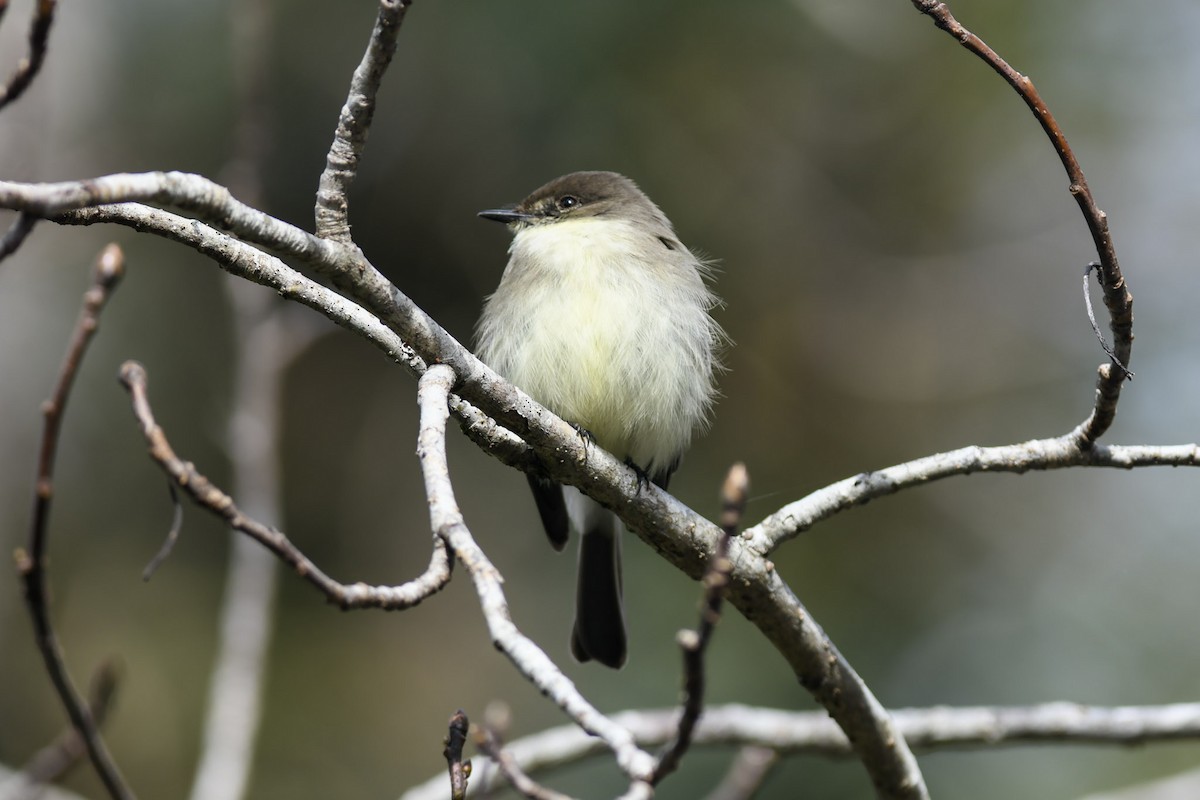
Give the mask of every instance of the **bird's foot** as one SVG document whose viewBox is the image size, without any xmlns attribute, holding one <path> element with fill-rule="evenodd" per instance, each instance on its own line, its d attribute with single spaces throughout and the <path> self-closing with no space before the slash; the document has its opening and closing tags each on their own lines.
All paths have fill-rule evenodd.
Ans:
<svg viewBox="0 0 1200 800">
<path fill-rule="evenodd" d="M 648 488 L 652 481 L 651 477 L 647 471 L 642 468 L 631 459 L 627 457 L 624 461 L 625 465 L 634 471 L 637 479 L 637 493 L 639 494 L 644 487 Z"/>
<path fill-rule="evenodd" d="M 595 437 L 588 429 L 576 423 L 571 422 L 567 423 L 575 430 L 577 435 L 584 447 L 584 466 L 587 467 L 587 462 L 588 446 L 595 443 Z"/>
</svg>

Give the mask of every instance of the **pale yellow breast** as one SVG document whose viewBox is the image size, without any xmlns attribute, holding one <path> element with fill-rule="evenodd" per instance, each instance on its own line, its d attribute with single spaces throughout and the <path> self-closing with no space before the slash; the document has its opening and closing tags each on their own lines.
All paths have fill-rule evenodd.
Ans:
<svg viewBox="0 0 1200 800">
<path fill-rule="evenodd" d="M 517 234 L 511 247 L 512 259 L 496 293 L 489 299 L 480 327 L 480 355 L 495 369 L 565 419 L 587 428 L 605 449 L 646 467 L 652 462 L 661 467 L 685 448 L 711 397 L 712 324 L 706 313 L 712 301 L 687 252 L 671 251 L 623 221 L 587 218 L 531 227 Z"/>
</svg>

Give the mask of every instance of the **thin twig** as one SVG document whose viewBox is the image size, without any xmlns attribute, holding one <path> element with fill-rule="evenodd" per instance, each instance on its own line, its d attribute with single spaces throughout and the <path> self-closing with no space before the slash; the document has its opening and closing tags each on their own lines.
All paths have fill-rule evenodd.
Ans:
<svg viewBox="0 0 1200 800">
<path fill-rule="evenodd" d="M 740 749 L 720 783 L 706 796 L 705 800 L 748 800 L 757 793 L 779 760 L 779 753 L 772 748 L 757 746 L 748 746 Z"/>
<path fill-rule="evenodd" d="M 21 771 L 24 790 L 0 792 L 8 800 L 32 800 L 43 792 L 45 785 L 59 780 L 87 754 L 86 745 L 76 729 L 72 727 L 61 734 L 58 739 L 35 754 Z M 90 682 L 87 702 L 90 713 L 97 727 L 103 727 L 111 709 L 119 681 L 119 672 L 116 662 L 107 660 L 100 664 L 93 674 Z"/>
<path fill-rule="evenodd" d="M 1100 367 L 1095 405 L 1088 417 L 1076 430 L 1085 445 L 1096 441 L 1112 424 L 1130 360 L 1132 345 L 1132 298 L 1121 272 L 1106 215 L 1096 204 L 1081 167 L 1062 130 L 1030 79 L 1013 68 L 976 35 L 965 28 L 954 18 L 946 4 L 937 0 L 911 0 L 918 11 L 932 18 L 937 27 L 954 37 L 961 45 L 984 61 L 1012 87 L 1031 110 L 1046 134 L 1059 157 L 1070 181 L 1069 190 L 1076 200 L 1088 226 L 1099 258 L 1101 281 L 1114 339 L 1115 355 L 1111 357 L 1122 368 L 1115 371 L 1109 363 Z"/>
<path fill-rule="evenodd" d="M 467 737 L 469 722 L 465 713 L 460 709 L 450 718 L 447 735 L 444 741 L 443 756 L 447 762 L 451 790 L 450 794 L 451 800 L 465 800 L 469 778 L 471 774 L 471 762 L 463 759 L 463 750 Z"/>
<path fill-rule="evenodd" d="M 736 536 L 747 501 L 749 486 L 748 472 L 744 464 L 738 462 L 731 467 L 721 488 L 721 525 L 723 534 L 702 582 L 705 588 L 699 624 L 696 630 L 685 630 L 680 632 L 678 639 L 683 655 L 684 677 L 683 694 L 684 698 L 676 735 L 660 756 L 651 782 L 655 785 L 678 768 L 680 761 L 690 746 L 695 726 L 702 713 L 706 680 L 704 668 L 704 656 L 719 617 L 732 566 L 728 556 L 731 541 Z"/>
<path fill-rule="evenodd" d="M 376 316 L 358 304 L 325 287 L 284 263 L 281 259 L 208 225 L 170 212 L 131 201 L 85 208 L 62 215 L 55 221 L 71 225 L 114 223 L 157 235 L 190 248 L 211 259 L 230 274 L 273 289 L 282 297 L 312 308 L 339 326 L 361 335 L 415 375 L 424 371 L 425 361 L 395 333 L 387 329 Z M 275 231 L 284 238 L 290 226 L 275 220 L 283 228 Z M 287 250 L 295 258 L 303 260 L 301 251 Z M 294 228 L 297 237 L 312 236 Z M 336 262 L 336 254 L 326 254 Z M 3 182 L 0 182 L 0 196 L 3 192 Z"/>
<path fill-rule="evenodd" d="M 48 521 L 53 493 L 53 473 L 62 420 L 72 385 L 85 352 L 98 327 L 100 314 L 124 272 L 124 256 L 118 245 L 110 244 L 100 254 L 93 269 L 92 284 L 85 294 L 83 306 L 51 397 L 43 405 L 44 424 L 38 462 L 34 504 L 27 551 L 17 550 L 17 563 L 24 585 L 26 602 L 33 622 L 36 640 L 47 670 L 74 727 L 84 742 L 90 759 L 110 796 L 120 800 L 129 800 L 133 795 L 108 751 L 92 714 L 70 677 L 50 615 L 47 584 Z"/>
<path fill-rule="evenodd" d="M 380 0 L 377 19 L 366 50 L 353 75 L 347 98 L 340 115 L 333 142 L 327 156 L 326 168 L 320 178 L 316 201 L 315 216 L 316 234 L 320 237 L 348 244 L 352 242 L 348 217 L 348 190 L 357 173 L 358 162 L 364 150 L 376 103 L 376 96 L 384 74 L 394 54 L 399 30 L 411 0 Z"/>
<path fill-rule="evenodd" d="M 0 240 L 0 262 L 20 248 L 40 218 L 34 215 L 22 211 Z"/>
<path fill-rule="evenodd" d="M 512 619 L 502 587 L 502 577 L 473 538 L 459 510 L 450 479 L 445 445 L 449 390 L 454 382 L 454 372 L 445 365 L 434 365 L 420 378 L 418 390 L 420 421 L 418 450 L 433 530 L 449 544 L 455 556 L 472 576 L 492 642 L 530 682 L 557 705 L 584 730 L 602 740 L 615 754 L 618 766 L 634 781 L 646 781 L 653 771 L 653 758 L 635 745 L 628 731 L 614 724 L 594 707 L 541 649 L 518 629 Z"/>
<path fill-rule="evenodd" d="M 1076 435 L 1069 435 L 997 447 L 970 446 L 913 460 L 882 469 L 853 476 L 829 485 L 785 506 L 742 533 L 741 539 L 754 551 L 767 555 L 782 543 L 834 515 L 877 498 L 953 476 L 990 472 L 1023 473 L 1033 470 L 1047 470 L 1083 466 L 1127 469 L 1152 466 L 1200 466 L 1200 444 L 1122 446 L 1096 444 L 1084 449 Z"/>
<path fill-rule="evenodd" d="M 253 538 L 294 569 L 296 573 L 323 592 L 329 600 L 344 609 L 376 608 L 394 610 L 411 608 L 444 587 L 450 577 L 450 561 L 444 544 L 435 537 L 430 565 L 421 576 L 400 586 L 370 586 L 362 583 L 342 584 L 327 576 L 280 531 L 266 526 L 244 514 L 229 496 L 203 476 L 191 463 L 185 462 L 176 455 L 162 430 L 156 422 L 147 395 L 147 379 L 144 367 L 136 362 L 125 362 L 120 369 L 120 381 L 131 394 L 133 409 L 149 446 L 150 455 L 180 488 L 199 505 L 224 519 L 233 528 Z"/>
<path fill-rule="evenodd" d="M 16 68 L 0 91 L 0 109 L 19 98 L 31 84 L 39 71 L 46 55 L 49 32 L 53 22 L 57 0 L 36 0 L 28 36 L 29 46 L 28 52 L 18 63 Z"/>
<path fill-rule="evenodd" d="M 167 486 L 172 505 L 172 522 L 167 534 L 159 550 L 143 570 L 142 581 L 149 581 L 161 565 L 171 554 L 180 534 L 183 520 L 183 508 L 174 484 L 168 481 Z"/>
<path fill-rule="evenodd" d="M 273 217 L 236 199 L 227 188 L 201 175 L 173 171 L 141 173 L 120 173 L 84 180 L 53 183 L 27 183 L 0 181 L 0 207 L 21 211 L 67 223 L 73 222 L 63 217 L 80 210 L 128 202 L 150 203 L 187 212 L 248 242 L 253 242 L 274 253 L 281 253 L 298 260 L 328 269 L 354 263 L 357 256 L 353 249 L 321 238 Z"/>
<path fill-rule="evenodd" d="M 1126 379 L 1131 380 L 1135 375 L 1120 360 L 1112 348 L 1107 343 L 1096 321 L 1091 300 L 1089 279 L 1093 270 L 1097 271 L 1099 280 L 1103 283 L 1103 274 L 1100 270 L 1100 263 L 1092 260 L 1085 268 L 1083 282 L 1083 292 L 1088 319 L 1093 331 L 1105 352 L 1116 366 L 1123 372 Z"/>
<path fill-rule="evenodd" d="M 504 748 L 500 736 L 485 725 L 477 727 L 473 737 L 478 750 L 489 757 L 517 793 L 531 800 L 572 800 L 569 796 L 543 786 L 535 781 L 522 771 L 514 758 Z"/>
</svg>

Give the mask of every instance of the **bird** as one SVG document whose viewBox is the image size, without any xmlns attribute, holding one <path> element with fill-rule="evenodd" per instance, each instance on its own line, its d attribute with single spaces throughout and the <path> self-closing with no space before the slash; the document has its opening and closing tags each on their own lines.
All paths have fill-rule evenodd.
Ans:
<svg viewBox="0 0 1200 800">
<path fill-rule="evenodd" d="M 495 292 L 486 298 L 476 331 L 477 353 L 495 371 L 572 425 L 587 439 L 633 467 L 640 477 L 664 489 L 696 432 L 707 426 L 714 401 L 720 350 L 728 340 L 711 313 L 721 304 L 709 286 L 713 269 L 682 244 L 669 219 L 631 179 L 611 171 L 583 171 L 563 175 L 543 185 L 514 206 L 481 211 L 479 217 L 504 223 L 513 235 L 507 264 Z M 580 535 L 575 618 L 571 639 L 571 653 L 581 663 L 592 660 L 612 668 L 622 668 L 628 656 L 620 561 L 622 525 L 614 513 L 574 489 L 532 473 L 528 478 L 545 532 L 556 550 L 565 548 L 571 527 Z"/>
</svg>

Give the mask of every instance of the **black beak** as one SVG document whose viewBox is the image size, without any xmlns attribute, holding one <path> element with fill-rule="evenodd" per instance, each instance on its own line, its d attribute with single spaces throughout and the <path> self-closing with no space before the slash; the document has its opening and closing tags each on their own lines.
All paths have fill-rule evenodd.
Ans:
<svg viewBox="0 0 1200 800">
<path fill-rule="evenodd" d="M 513 209 L 492 209 L 478 212 L 478 216 L 482 218 L 501 222 L 506 224 L 510 224 L 520 222 L 532 218 L 532 214 L 517 211 Z"/>
</svg>

